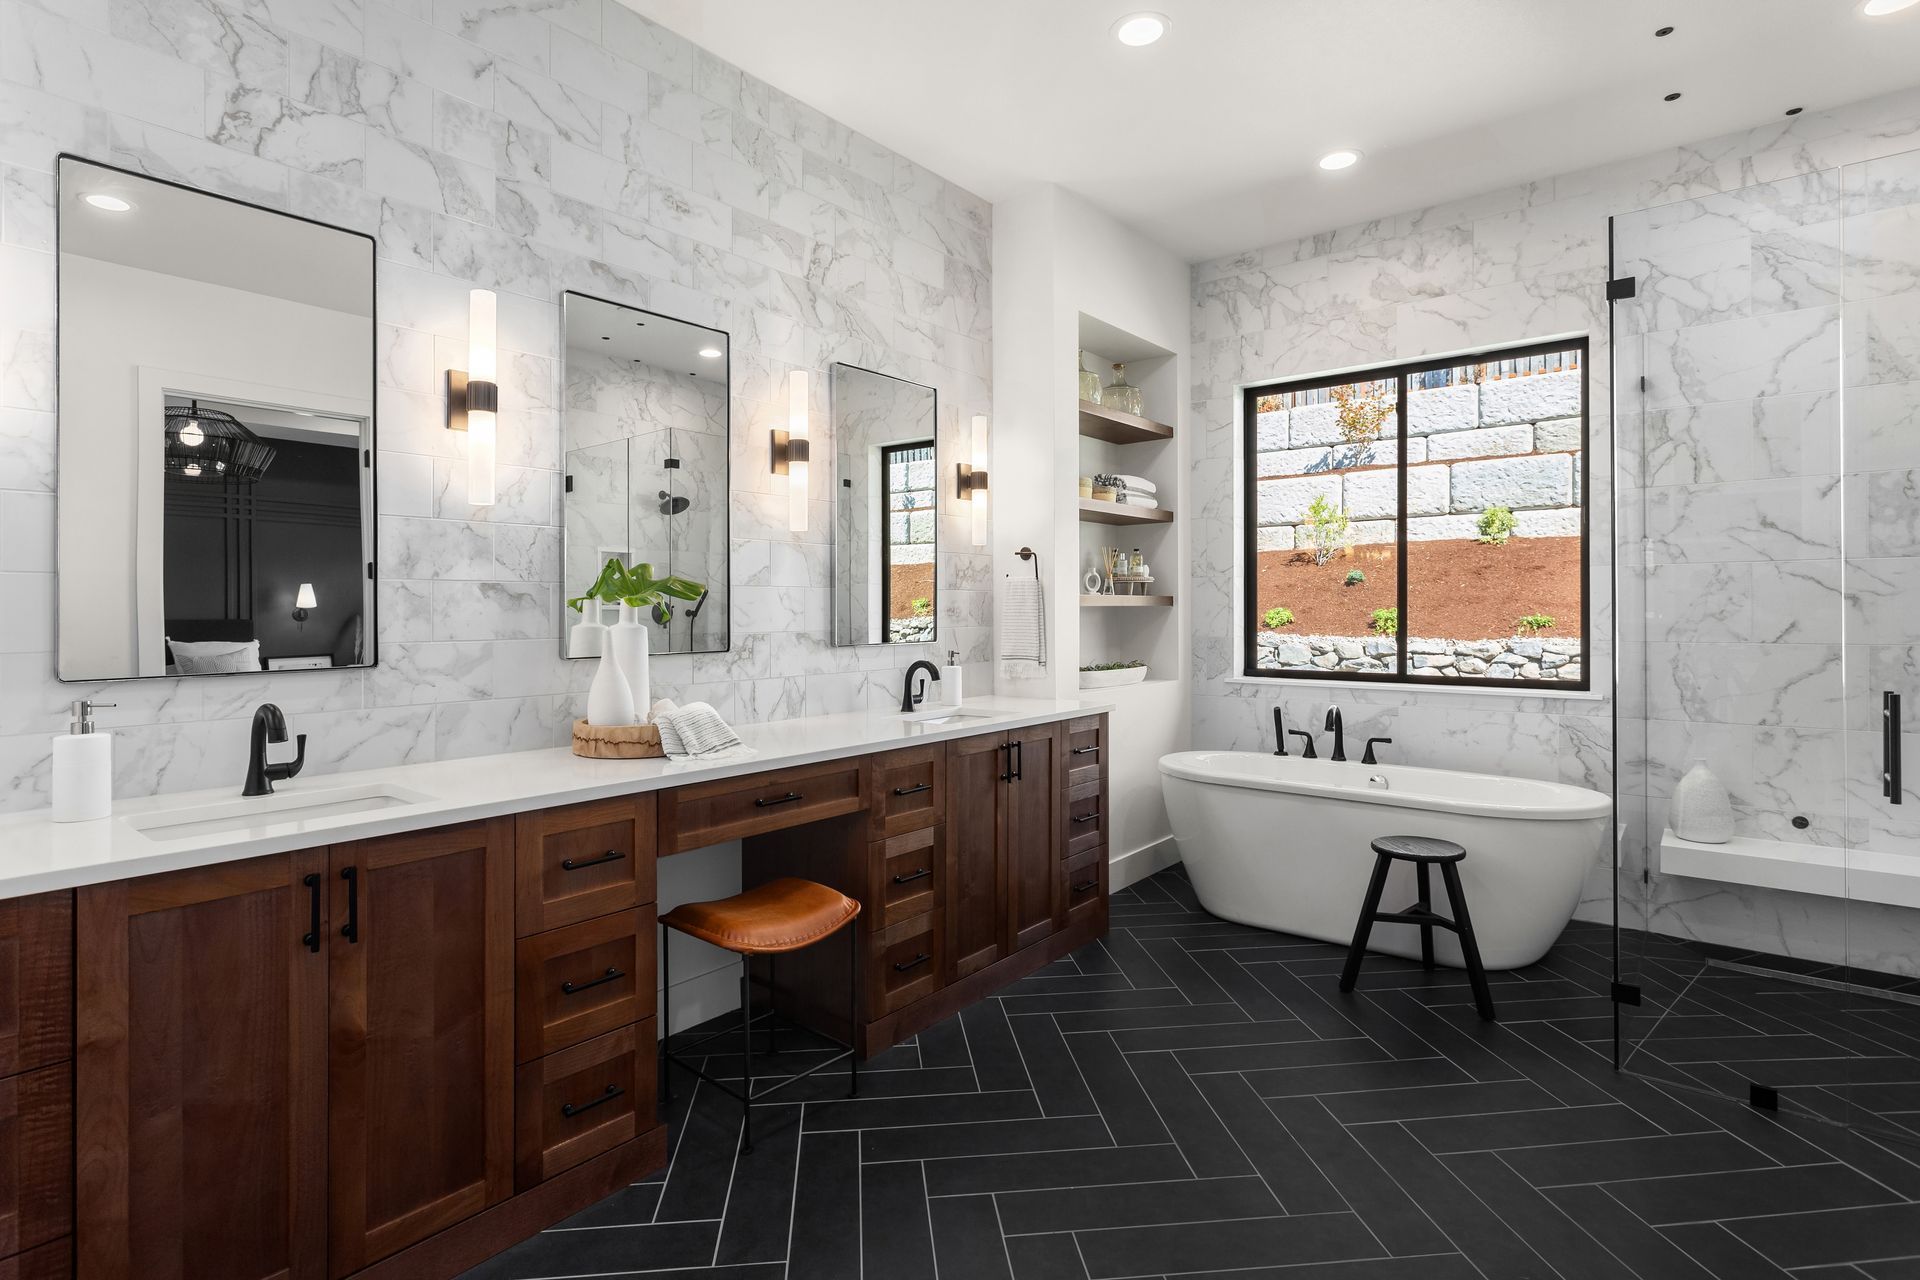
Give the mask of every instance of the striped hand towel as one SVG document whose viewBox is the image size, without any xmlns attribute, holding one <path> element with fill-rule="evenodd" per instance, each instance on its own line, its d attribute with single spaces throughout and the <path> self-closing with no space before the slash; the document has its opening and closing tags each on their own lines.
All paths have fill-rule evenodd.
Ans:
<svg viewBox="0 0 1920 1280">
<path fill-rule="evenodd" d="M 708 703 L 698 702 L 680 708 L 669 700 L 663 699 L 655 702 L 649 718 L 660 729 L 662 748 L 668 757 L 700 757 L 744 747 L 742 740 Z"/>
<path fill-rule="evenodd" d="M 1009 679 L 1033 679 L 1042 676 L 1046 663 L 1044 628 L 1044 601 L 1041 583 L 1037 579 L 1017 577 L 1007 581 L 1000 637 L 1000 672 Z"/>
</svg>

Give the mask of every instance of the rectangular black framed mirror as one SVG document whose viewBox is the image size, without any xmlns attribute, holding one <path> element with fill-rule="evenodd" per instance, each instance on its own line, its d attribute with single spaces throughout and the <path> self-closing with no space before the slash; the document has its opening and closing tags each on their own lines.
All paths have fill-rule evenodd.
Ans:
<svg viewBox="0 0 1920 1280">
<path fill-rule="evenodd" d="M 71 156 L 59 158 L 57 222 L 59 433 L 57 673 L 63 681 L 372 665 L 375 660 L 374 242 L 371 237 Z"/>
<path fill-rule="evenodd" d="M 831 414 L 834 455 L 834 499 L 832 615 L 834 643 L 843 646 L 933 642 L 938 638 L 938 394 L 935 388 L 840 362 L 830 369 Z"/>
</svg>

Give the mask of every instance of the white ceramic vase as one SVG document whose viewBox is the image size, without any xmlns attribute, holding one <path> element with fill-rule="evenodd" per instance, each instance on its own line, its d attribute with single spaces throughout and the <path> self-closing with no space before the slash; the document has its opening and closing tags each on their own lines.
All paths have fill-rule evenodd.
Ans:
<svg viewBox="0 0 1920 1280">
<path fill-rule="evenodd" d="M 587 721 L 590 725 L 607 727 L 632 725 L 636 722 L 635 703 L 626 680 L 616 659 L 609 653 L 596 659 L 596 671 L 588 692 Z"/>
<path fill-rule="evenodd" d="M 1722 844 L 1729 842 L 1733 836 L 1733 816 L 1728 791 L 1702 758 L 1697 759 L 1675 787 L 1670 803 L 1670 824 L 1677 837 L 1697 843 Z"/>
<path fill-rule="evenodd" d="M 636 722 L 645 722 L 652 704 L 649 673 L 650 643 L 649 629 L 640 620 L 637 608 L 623 603 L 620 607 L 618 621 L 608 629 L 606 651 L 616 661 L 628 687 L 636 715 Z"/>
</svg>

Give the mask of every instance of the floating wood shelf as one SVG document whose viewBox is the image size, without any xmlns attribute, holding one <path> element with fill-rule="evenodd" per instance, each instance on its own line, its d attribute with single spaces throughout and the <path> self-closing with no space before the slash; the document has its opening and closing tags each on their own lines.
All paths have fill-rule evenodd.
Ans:
<svg viewBox="0 0 1920 1280">
<path fill-rule="evenodd" d="M 1117 444 L 1151 443 L 1169 440 L 1175 435 L 1172 427 L 1149 419 L 1110 408 L 1083 399 L 1079 403 L 1079 435 Z"/>
<path fill-rule="evenodd" d="M 1173 521 L 1174 512 L 1161 508 L 1136 508 L 1114 502 L 1082 498 L 1078 500 L 1081 521 L 1117 525 L 1166 524 Z"/>
<path fill-rule="evenodd" d="M 1170 595 L 1095 595 L 1083 594 L 1080 598 L 1081 607 L 1138 607 L 1171 606 L 1174 602 L 1174 597 Z"/>
</svg>

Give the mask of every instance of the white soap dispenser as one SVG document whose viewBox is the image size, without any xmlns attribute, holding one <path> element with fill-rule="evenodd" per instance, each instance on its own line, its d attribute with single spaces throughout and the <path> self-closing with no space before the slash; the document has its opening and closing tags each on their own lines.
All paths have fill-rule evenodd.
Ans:
<svg viewBox="0 0 1920 1280">
<path fill-rule="evenodd" d="M 72 704 L 72 717 L 67 734 L 54 737 L 52 744 L 52 820 L 58 822 L 85 821 L 110 817 L 113 779 L 112 734 L 95 732 L 94 709 L 116 705 L 76 699 Z"/>
<path fill-rule="evenodd" d="M 948 664 L 941 669 L 940 685 L 943 702 L 951 706 L 959 706 L 962 700 L 962 668 L 958 662 L 958 651 L 948 650 Z"/>
</svg>

